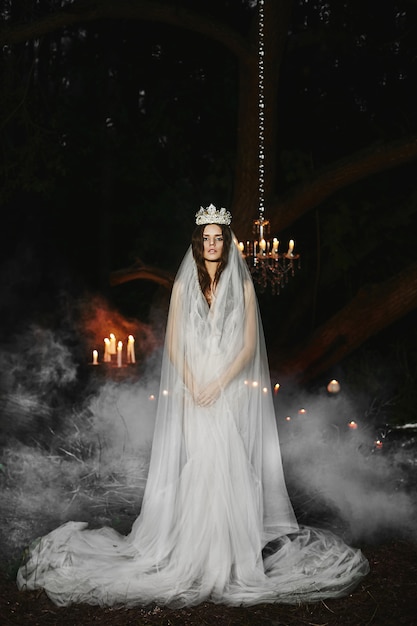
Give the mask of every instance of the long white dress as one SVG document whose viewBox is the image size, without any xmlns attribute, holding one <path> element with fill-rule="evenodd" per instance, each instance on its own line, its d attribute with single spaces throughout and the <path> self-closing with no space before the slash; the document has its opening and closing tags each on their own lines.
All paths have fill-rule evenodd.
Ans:
<svg viewBox="0 0 417 626">
<path fill-rule="evenodd" d="M 288 496 L 283 473 L 264 338 L 254 288 L 246 265 L 234 242 L 210 308 L 200 290 L 191 248 L 187 253 L 179 270 L 173 289 L 167 327 L 157 414 L 149 473 L 141 511 L 129 535 L 124 536 L 107 527 L 89 530 L 83 522 L 67 522 L 35 542 L 30 548 L 27 560 L 19 569 L 17 583 L 20 589 L 43 588 L 56 605 L 83 603 L 103 605 L 143 606 L 152 602 L 178 607 L 208 601 L 233 605 L 248 605 L 263 602 L 299 603 L 346 595 L 368 573 L 369 566 L 361 551 L 350 547 L 331 532 L 298 525 Z M 218 385 L 221 390 L 217 402 L 206 408 L 197 406 L 193 399 L 195 391 L 211 384 Z"/>
</svg>

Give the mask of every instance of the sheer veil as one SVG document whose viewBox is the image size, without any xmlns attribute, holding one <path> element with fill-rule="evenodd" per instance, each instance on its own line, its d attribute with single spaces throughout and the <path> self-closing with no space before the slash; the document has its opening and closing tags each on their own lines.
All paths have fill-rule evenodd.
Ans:
<svg viewBox="0 0 417 626">
<path fill-rule="evenodd" d="M 159 523 L 155 541 L 161 543 L 161 529 L 163 536 L 172 526 L 172 512 L 181 507 L 179 495 L 180 479 L 184 466 L 194 454 L 203 454 L 203 449 L 191 447 L 196 443 L 190 435 L 195 421 L 217 419 L 229 421 L 245 450 L 257 490 L 256 496 L 263 544 L 278 536 L 294 531 L 298 526 L 286 489 L 281 460 L 262 325 L 251 277 L 234 239 L 229 256 L 229 261 L 223 273 L 210 308 L 200 289 L 195 262 L 189 249 L 178 271 L 171 298 L 162 368 L 160 392 L 151 461 L 142 515 L 135 527 L 142 542 L 144 518 L 153 515 L 153 507 L 166 512 L 167 528 L 162 530 Z M 198 408 L 193 399 L 193 390 L 211 383 L 218 384 L 221 389 L 220 398 L 212 408 Z M 212 466 L 219 462 L 219 452 L 213 449 Z M 224 476 L 232 482 L 234 476 Z M 205 443 L 206 451 L 210 438 Z"/>
<path fill-rule="evenodd" d="M 229 604 L 313 601 L 347 594 L 368 571 L 368 563 L 361 553 L 327 531 L 298 526 L 285 485 L 262 325 L 250 273 L 233 237 L 228 262 L 220 278 L 210 308 L 202 293 L 191 248 L 187 252 L 177 274 L 171 296 L 162 366 L 160 390 L 149 473 L 141 512 L 127 537 L 107 528 L 88 530 L 82 522 L 68 522 L 39 540 L 29 551 L 29 557 L 19 570 L 17 581 L 19 588 L 44 588 L 55 603 L 65 605 L 73 603 L 140 605 L 155 602 L 176 606 L 191 605 L 207 600 Z M 199 406 L 195 400 L 199 390 L 216 387 L 219 398 L 209 406 Z M 262 549 L 275 540 L 277 548 L 263 560 Z"/>
</svg>

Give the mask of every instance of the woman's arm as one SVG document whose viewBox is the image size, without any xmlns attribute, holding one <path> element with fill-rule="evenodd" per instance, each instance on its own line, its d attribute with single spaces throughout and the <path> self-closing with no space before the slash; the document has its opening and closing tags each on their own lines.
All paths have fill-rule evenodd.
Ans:
<svg viewBox="0 0 417 626">
<path fill-rule="evenodd" d="M 171 298 L 170 312 L 166 332 L 166 341 L 169 358 L 176 369 L 185 386 L 194 398 L 195 391 L 195 382 L 185 357 L 184 350 L 184 339 L 181 333 L 182 326 L 181 325 L 182 316 L 181 285 L 178 283 L 174 283 Z"/>
<path fill-rule="evenodd" d="M 255 352 L 257 339 L 256 308 L 256 300 L 253 285 L 249 280 L 244 285 L 245 307 L 245 322 L 243 344 L 242 348 L 236 357 L 224 373 L 219 375 L 201 391 L 197 394 L 196 401 L 200 406 L 209 406 L 215 402 L 218 398 L 222 389 L 226 388 L 252 359 Z"/>
</svg>

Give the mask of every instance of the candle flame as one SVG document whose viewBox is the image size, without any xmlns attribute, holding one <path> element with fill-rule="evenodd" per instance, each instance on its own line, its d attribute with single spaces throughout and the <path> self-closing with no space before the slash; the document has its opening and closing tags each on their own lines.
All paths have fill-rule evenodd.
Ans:
<svg viewBox="0 0 417 626">
<path fill-rule="evenodd" d="M 332 379 L 328 384 L 327 387 L 327 391 L 330 393 L 338 393 L 340 390 L 340 384 L 336 379 Z"/>
</svg>

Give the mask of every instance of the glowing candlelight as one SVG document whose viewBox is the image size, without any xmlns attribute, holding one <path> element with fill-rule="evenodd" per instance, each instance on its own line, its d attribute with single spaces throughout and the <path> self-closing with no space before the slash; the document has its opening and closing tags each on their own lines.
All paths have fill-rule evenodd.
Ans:
<svg viewBox="0 0 417 626">
<path fill-rule="evenodd" d="M 112 333 L 110 333 L 110 343 L 109 350 L 110 354 L 116 354 L 116 338 L 114 334 Z"/>
<path fill-rule="evenodd" d="M 239 242 L 238 246 L 241 253 L 243 254 L 244 252 L 244 246 L 243 242 Z"/>
<path fill-rule="evenodd" d="M 109 362 L 111 361 L 110 346 L 110 339 L 106 337 L 104 340 L 104 356 L 103 358 L 104 362 Z"/>
<path fill-rule="evenodd" d="M 135 356 L 134 345 L 135 341 L 133 336 L 129 335 L 128 339 L 127 348 L 127 362 L 130 363 L 135 363 Z"/>
<path fill-rule="evenodd" d="M 266 248 L 266 243 L 265 239 L 262 238 L 260 242 L 259 241 L 259 246 L 262 253 L 263 254 L 265 252 Z"/>
<path fill-rule="evenodd" d="M 305 408 L 301 408 L 300 410 L 299 408 L 298 414 L 303 415 L 305 415 L 307 412 Z"/>
<path fill-rule="evenodd" d="M 93 358 L 93 365 L 98 365 L 98 352 L 97 350 L 93 350 L 93 354 L 92 352 Z"/>
<path fill-rule="evenodd" d="M 292 238 L 289 242 L 288 254 L 290 257 L 293 253 L 294 247 L 294 241 Z"/>
<path fill-rule="evenodd" d="M 117 366 L 120 367 L 122 366 L 122 351 L 123 345 L 122 341 L 119 341 L 117 345 Z"/>
<path fill-rule="evenodd" d="M 273 241 L 273 252 L 274 254 L 278 254 L 279 240 L 276 239 L 278 238 L 274 238 Z"/>
<path fill-rule="evenodd" d="M 353 420 L 348 423 L 348 427 L 352 430 L 356 430 L 358 427 L 357 423 Z"/>
<path fill-rule="evenodd" d="M 267 387 L 263 387 L 263 393 L 266 394 L 268 393 L 268 388 Z"/>
<path fill-rule="evenodd" d="M 274 386 L 274 395 L 277 395 L 278 391 L 279 391 L 280 385 L 281 384 L 277 383 Z"/>
<path fill-rule="evenodd" d="M 338 381 L 334 379 L 333 379 L 328 383 L 327 387 L 327 391 L 330 393 L 335 394 L 339 392 L 340 390 L 340 385 Z"/>
</svg>

